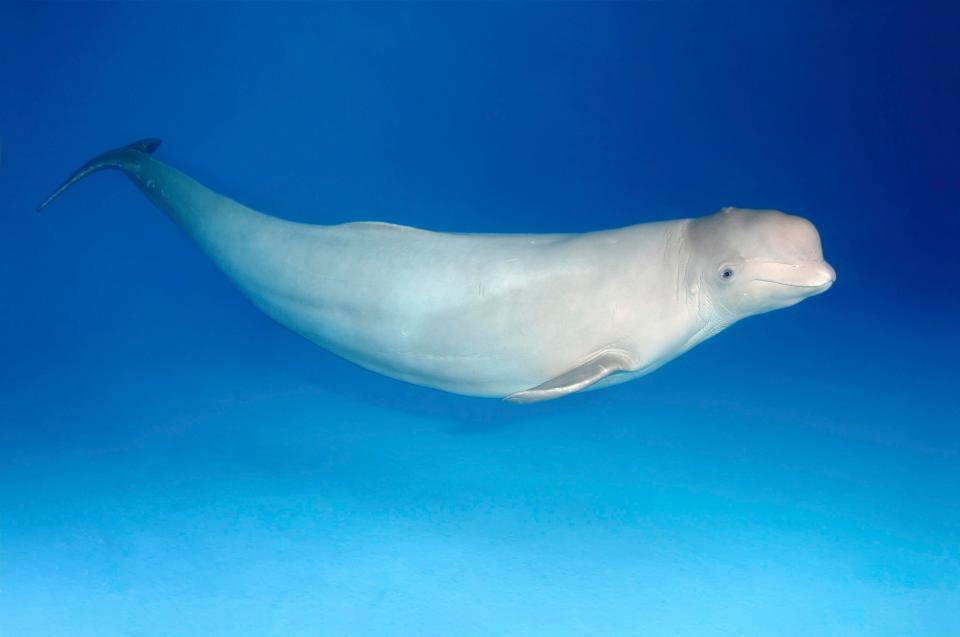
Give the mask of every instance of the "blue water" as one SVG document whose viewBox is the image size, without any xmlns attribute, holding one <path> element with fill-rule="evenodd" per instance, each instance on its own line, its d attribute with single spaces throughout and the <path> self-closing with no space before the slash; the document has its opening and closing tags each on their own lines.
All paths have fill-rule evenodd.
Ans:
<svg viewBox="0 0 960 637">
<path fill-rule="evenodd" d="M 960 636 L 960 394 L 958 315 L 960 12 L 932 5 L 776 6 L 719 3 L 609 4 L 158 4 L 3 4 L 0 14 L 0 634 L 10 637 L 217 636 Z M 814 220 L 839 280 L 829 292 L 789 309 L 746 320 L 650 376 L 612 388 L 527 407 L 450 395 L 389 380 L 341 361 L 272 323 L 247 302 L 180 232 L 118 174 L 96 175 L 38 216 L 33 208 L 68 173 L 97 152 L 147 136 L 165 139 L 158 156 L 247 205 L 296 220 L 326 224 L 367 218 L 451 231 L 583 231 L 712 212 L 724 205 L 780 208 Z"/>
</svg>

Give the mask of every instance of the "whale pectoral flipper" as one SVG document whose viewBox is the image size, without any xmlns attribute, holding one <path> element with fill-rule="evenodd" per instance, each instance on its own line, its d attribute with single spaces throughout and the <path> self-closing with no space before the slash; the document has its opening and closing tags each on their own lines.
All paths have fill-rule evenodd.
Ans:
<svg viewBox="0 0 960 637">
<path fill-rule="evenodd" d="M 614 373 L 630 370 L 631 359 L 622 351 L 606 350 L 579 366 L 538 386 L 512 394 L 504 398 L 507 402 L 518 404 L 533 403 L 565 396 L 585 389 Z"/>
</svg>

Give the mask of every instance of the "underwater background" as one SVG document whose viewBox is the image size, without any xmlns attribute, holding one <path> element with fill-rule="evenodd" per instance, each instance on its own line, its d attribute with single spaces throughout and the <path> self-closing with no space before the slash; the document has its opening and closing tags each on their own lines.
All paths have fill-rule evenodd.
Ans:
<svg viewBox="0 0 960 637">
<path fill-rule="evenodd" d="M 529 636 L 960 636 L 959 218 L 960 9 L 941 4 L 611 3 L 505 4 L 2 4 L 0 12 L 0 634 L 6 636 Z M 308 223 L 380 220 L 441 230 L 477 232 L 585 231 L 710 213 L 725 205 L 782 209 L 812 219 L 839 279 L 831 290 L 791 308 L 746 320 L 645 378 L 531 407 L 457 396 L 392 381 L 340 360 L 271 322 L 239 294 L 186 237 L 117 172 L 86 180 L 40 215 L 34 208 L 65 176 L 96 153 L 151 135 L 165 140 L 157 155 L 207 185 L 254 208 Z"/>
</svg>

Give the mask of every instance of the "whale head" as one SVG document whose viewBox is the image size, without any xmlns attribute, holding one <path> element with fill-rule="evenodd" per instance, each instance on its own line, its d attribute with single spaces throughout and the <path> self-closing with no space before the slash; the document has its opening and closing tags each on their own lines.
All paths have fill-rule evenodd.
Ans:
<svg viewBox="0 0 960 637">
<path fill-rule="evenodd" d="M 791 306 L 807 298 L 821 293 L 830 288 L 836 277 L 835 270 L 824 260 L 819 235 L 813 224 L 806 219 L 773 210 L 756 210 L 725 208 L 715 214 L 691 221 L 688 236 L 692 249 L 688 276 L 696 279 L 691 287 L 698 295 L 698 307 L 708 307 L 724 322 L 731 322 L 745 317 Z"/>
</svg>

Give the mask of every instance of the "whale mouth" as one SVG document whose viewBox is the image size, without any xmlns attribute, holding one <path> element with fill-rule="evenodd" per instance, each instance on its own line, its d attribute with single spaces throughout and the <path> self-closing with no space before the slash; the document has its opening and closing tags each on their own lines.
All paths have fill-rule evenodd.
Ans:
<svg viewBox="0 0 960 637">
<path fill-rule="evenodd" d="M 792 287 L 803 289 L 815 290 L 820 289 L 825 290 L 832 286 L 834 280 L 829 280 L 822 283 L 799 283 L 768 279 L 756 279 L 758 281 L 775 284 L 783 286 Z"/>
<path fill-rule="evenodd" d="M 769 283 L 797 288 L 813 292 L 823 292 L 830 288 L 836 279 L 836 272 L 825 260 L 810 264 L 779 264 L 785 267 L 778 272 L 776 277 L 760 278 L 755 280 Z"/>
</svg>

